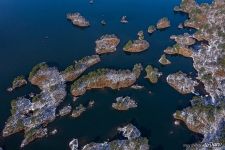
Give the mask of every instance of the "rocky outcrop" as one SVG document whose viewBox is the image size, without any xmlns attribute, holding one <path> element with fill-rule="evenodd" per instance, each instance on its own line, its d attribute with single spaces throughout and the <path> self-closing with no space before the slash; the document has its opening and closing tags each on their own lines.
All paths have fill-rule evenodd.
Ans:
<svg viewBox="0 0 225 150">
<path fill-rule="evenodd" d="M 160 57 L 159 62 L 159 63 L 163 65 L 167 65 L 171 64 L 171 61 L 167 59 L 165 54 L 164 54 Z"/>
<path fill-rule="evenodd" d="M 121 70 L 103 69 L 99 69 L 96 71 L 91 72 L 86 75 L 82 76 L 82 77 L 75 81 L 71 87 L 71 92 L 73 96 L 76 96 L 83 95 L 87 90 L 99 88 L 104 88 L 108 87 L 114 89 L 118 89 L 126 87 L 128 87 L 134 84 L 139 76 L 142 69 L 142 68 L 141 64 L 136 64 L 133 69 L 133 71 L 127 70 Z"/>
<path fill-rule="evenodd" d="M 174 73 L 167 76 L 167 83 L 172 87 L 182 94 L 184 94 L 193 93 L 195 90 L 195 86 L 196 86 L 199 84 L 191 78 L 187 76 L 188 75 L 184 73 L 180 71 L 181 72 Z"/>
<path fill-rule="evenodd" d="M 131 41 L 132 40 L 128 41 L 124 47 L 123 48 L 124 51 L 129 52 L 135 53 L 144 51 L 148 49 L 149 47 L 149 43 L 145 40 L 139 40 Z"/>
<path fill-rule="evenodd" d="M 71 13 L 67 14 L 67 19 L 69 20 L 75 25 L 79 27 L 86 27 L 90 26 L 90 22 L 82 16 L 81 15 L 81 14 L 77 12 L 75 13 Z"/>
<path fill-rule="evenodd" d="M 159 78 L 162 74 L 163 73 L 159 72 L 158 68 L 154 68 L 150 65 L 148 65 L 145 69 L 145 70 L 147 74 L 145 77 L 145 78 L 149 79 L 150 82 L 155 84 L 156 83 L 157 83 Z"/>
<path fill-rule="evenodd" d="M 170 40 L 171 39 L 177 42 L 177 44 L 184 46 L 189 46 L 195 44 L 196 41 L 195 40 L 190 34 L 186 33 L 182 34 L 184 35 L 174 35 L 170 36 Z"/>
<path fill-rule="evenodd" d="M 136 108 L 137 106 L 137 102 L 136 104 L 135 100 L 132 99 L 128 96 L 124 97 L 118 97 L 116 98 L 116 102 L 112 104 L 112 108 L 113 108 L 119 111 L 123 111 L 128 110 L 132 108 Z"/>
<path fill-rule="evenodd" d="M 156 31 L 156 27 L 154 25 L 150 25 L 148 28 L 148 33 L 151 34 Z"/>
<path fill-rule="evenodd" d="M 157 29 L 164 29 L 170 27 L 170 22 L 168 18 L 164 17 L 160 19 L 157 23 Z"/>
<path fill-rule="evenodd" d="M 119 129 L 120 132 L 123 132 L 123 136 L 127 139 L 119 140 L 120 139 L 112 140 L 107 142 L 99 143 L 94 143 L 94 142 L 87 144 L 80 149 L 83 150 L 149 150 L 150 148 L 150 147 L 148 143 L 148 139 L 144 137 L 141 137 L 140 131 L 134 126 L 132 124 L 128 124 L 127 126 L 120 128 Z M 71 150 L 76 150 L 77 146 L 78 148 L 78 143 L 76 139 L 73 139 L 70 143 L 71 147 L 76 148 L 74 149 L 71 148 Z"/>
<path fill-rule="evenodd" d="M 112 35 L 105 35 L 103 36 L 94 43 L 96 43 L 96 47 L 95 50 L 97 54 L 111 53 L 116 51 L 116 48 L 120 41 L 119 37 L 118 39 L 114 34 Z"/>
</svg>

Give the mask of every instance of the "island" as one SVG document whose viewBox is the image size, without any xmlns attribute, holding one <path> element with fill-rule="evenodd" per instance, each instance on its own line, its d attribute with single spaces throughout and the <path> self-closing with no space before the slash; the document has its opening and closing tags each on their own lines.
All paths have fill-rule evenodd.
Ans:
<svg viewBox="0 0 225 150">
<path fill-rule="evenodd" d="M 171 64 L 171 61 L 167 59 L 165 54 L 164 54 L 160 57 L 159 62 L 159 63 L 163 65 L 167 65 Z"/>
<path fill-rule="evenodd" d="M 122 16 L 120 22 L 124 24 L 128 23 L 127 16 Z"/>
<path fill-rule="evenodd" d="M 99 88 L 106 88 L 106 87 L 114 89 L 118 89 L 128 87 L 134 84 L 139 77 L 142 70 L 143 69 L 141 64 L 136 64 L 135 66 L 134 64 L 133 70 L 122 70 L 104 69 L 99 69 L 95 71 L 88 73 L 88 74 L 81 77 L 72 84 L 71 88 L 71 92 L 73 96 L 79 96 L 84 94 L 87 90 Z"/>
<path fill-rule="evenodd" d="M 135 40 L 133 41 L 129 40 L 123 48 L 124 51 L 127 52 L 137 53 L 140 52 L 147 50 L 149 47 L 149 43 L 145 40 Z"/>
<path fill-rule="evenodd" d="M 33 85 L 37 85 L 41 90 L 41 92 L 31 99 L 26 98 L 24 97 L 20 97 L 16 99 L 11 101 L 11 115 L 8 119 L 3 130 L 3 137 L 11 135 L 24 130 L 24 139 L 21 144 L 21 147 L 23 147 L 33 141 L 33 140 L 47 136 L 47 128 L 42 125 L 48 126 L 47 124 L 55 120 L 56 116 L 56 109 L 64 99 L 67 93 L 65 87 L 65 82 L 63 78 L 58 69 L 54 67 L 50 67 L 45 63 L 40 63 L 33 68 L 29 76 L 29 80 Z"/>
<path fill-rule="evenodd" d="M 159 29 L 164 29 L 170 27 L 170 22 L 168 18 L 166 17 L 161 18 L 159 21 L 158 21 L 156 26 L 158 30 Z"/>
<path fill-rule="evenodd" d="M 149 150 L 150 147 L 148 143 L 148 139 L 146 137 L 142 137 L 140 132 L 134 125 L 130 124 L 127 125 L 123 127 L 118 127 L 118 131 L 123 133 L 122 135 L 124 139 L 116 139 L 101 143 L 98 143 L 92 142 L 83 146 L 81 149 L 82 150 Z M 78 140 L 74 138 L 69 144 L 71 150 L 77 150 L 79 146 Z"/>
<path fill-rule="evenodd" d="M 59 113 L 60 116 L 64 116 L 70 114 L 72 110 L 72 107 L 70 105 L 66 105 L 68 106 L 64 106 L 61 110 L 60 108 Z"/>
<path fill-rule="evenodd" d="M 147 76 L 146 74 L 145 78 L 149 79 L 150 82 L 154 84 L 158 82 L 159 77 L 163 75 L 161 74 L 163 73 L 159 72 L 158 68 L 155 68 L 150 65 L 148 65 L 148 67 L 147 65 L 145 69 Z"/>
<path fill-rule="evenodd" d="M 111 53 L 116 51 L 116 48 L 119 43 L 120 43 L 120 39 L 119 38 L 118 39 L 116 35 L 112 34 L 113 35 L 103 35 L 100 39 L 96 40 L 96 46 L 95 50 L 97 54 Z"/>
<path fill-rule="evenodd" d="M 27 84 L 27 82 L 24 76 L 23 75 L 19 75 L 21 76 L 17 76 L 14 80 L 13 79 L 12 86 L 7 89 L 7 91 L 11 92 L 17 88 L 21 87 Z"/>
<path fill-rule="evenodd" d="M 180 71 L 179 72 L 168 75 L 166 79 L 168 84 L 175 89 L 180 93 L 183 94 L 194 93 L 195 89 L 195 86 L 199 85 L 197 84 L 199 83 L 195 81 L 191 78 L 187 76 L 188 75 Z"/>
<path fill-rule="evenodd" d="M 156 31 L 156 27 L 154 25 L 150 25 L 148 28 L 148 33 L 151 34 Z"/>
<path fill-rule="evenodd" d="M 171 55 L 177 55 L 175 54 L 181 55 L 185 57 L 191 57 L 193 53 L 193 50 L 185 46 L 183 46 L 179 44 L 175 44 L 175 45 L 172 46 L 174 47 L 169 47 L 164 50 L 164 53 Z"/>
<path fill-rule="evenodd" d="M 48 135 L 48 130 L 47 125 L 55 120 L 58 115 L 56 114 L 58 106 L 63 102 L 67 94 L 66 89 L 66 82 L 74 80 L 76 78 L 89 67 L 101 60 L 98 55 L 88 56 L 75 63 L 72 73 L 76 75 L 70 78 L 66 75 L 69 71 L 69 70 L 60 72 L 56 67 L 49 67 L 47 63 L 43 62 L 38 64 L 34 66 L 29 74 L 28 80 L 30 83 L 39 87 L 41 91 L 39 94 L 29 94 L 30 98 L 24 97 L 19 97 L 11 101 L 11 115 L 6 122 L 2 133 L 4 138 L 18 132 L 24 131 L 24 139 L 21 144 L 21 148 L 38 138 L 42 138 Z M 69 105 L 59 110 L 59 116 L 63 116 L 69 114 L 72 108 Z"/>
<path fill-rule="evenodd" d="M 116 102 L 114 103 L 112 103 L 112 108 L 113 108 L 119 111 L 123 111 L 128 110 L 132 108 L 136 108 L 137 106 L 137 102 L 136 104 L 135 100 L 132 99 L 128 96 L 124 97 L 118 97 L 116 98 Z"/>
<path fill-rule="evenodd" d="M 77 12 L 75 13 L 68 13 L 67 16 L 68 21 L 69 20 L 75 25 L 79 27 L 86 27 L 90 26 L 90 22 L 81 15 L 81 14 Z"/>
<path fill-rule="evenodd" d="M 175 7 L 175 11 L 181 11 L 188 14 L 189 18 L 184 22 L 184 27 L 194 28 L 197 31 L 192 36 L 201 43 L 200 47 L 196 52 L 195 50 L 191 56 L 193 60 L 193 65 L 197 72 L 197 79 L 201 81 L 204 85 L 204 88 L 207 93 L 206 95 L 203 95 L 197 98 L 194 97 L 191 101 L 192 105 L 182 110 L 178 110 L 174 115 L 174 118 L 181 120 L 186 124 L 188 128 L 195 132 L 202 134 L 204 136 L 200 144 L 209 143 L 223 143 L 217 148 L 221 149 L 225 149 L 225 139 L 224 132 L 225 134 L 224 114 L 225 104 L 224 106 L 225 89 L 224 91 L 225 83 L 225 52 L 224 54 L 225 45 L 223 41 L 225 40 L 225 31 L 224 27 L 225 13 L 223 13 L 225 10 L 225 1 L 219 0 L 214 0 L 209 4 L 204 3 L 199 5 L 196 1 L 192 0 L 183 0 L 179 6 Z"/>
</svg>

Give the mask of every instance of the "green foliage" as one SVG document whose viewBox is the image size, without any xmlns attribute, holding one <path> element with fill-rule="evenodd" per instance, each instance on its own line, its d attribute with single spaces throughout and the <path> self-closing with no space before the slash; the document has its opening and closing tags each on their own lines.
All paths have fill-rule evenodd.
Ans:
<svg viewBox="0 0 225 150">
<path fill-rule="evenodd" d="M 23 75 L 19 75 L 21 76 L 17 76 L 13 81 L 13 85 L 14 84 L 18 83 L 16 82 L 20 80 L 25 80 L 25 77 Z"/>
<path fill-rule="evenodd" d="M 71 65 L 67 67 L 63 72 L 64 73 L 66 73 L 74 71 L 74 69 L 73 65 Z"/>
<path fill-rule="evenodd" d="M 130 39 L 123 48 L 126 50 L 130 48 L 132 45 L 133 43 Z"/>
<path fill-rule="evenodd" d="M 41 62 L 43 63 L 40 63 L 34 66 L 31 71 L 29 75 L 29 79 L 30 79 L 36 74 L 38 70 L 43 68 L 47 68 L 48 66 L 45 62 Z"/>
<path fill-rule="evenodd" d="M 217 61 L 219 65 L 222 65 L 220 66 L 225 67 L 225 55 L 219 58 L 218 59 Z"/>
</svg>

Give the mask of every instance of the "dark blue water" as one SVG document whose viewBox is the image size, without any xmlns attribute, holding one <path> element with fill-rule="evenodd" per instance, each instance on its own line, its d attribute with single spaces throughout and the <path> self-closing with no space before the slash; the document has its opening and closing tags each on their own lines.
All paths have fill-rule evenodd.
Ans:
<svg viewBox="0 0 225 150">
<path fill-rule="evenodd" d="M 79 99 L 78 103 L 86 103 L 91 99 L 96 100 L 96 105 L 93 109 L 86 112 L 78 119 L 73 119 L 69 117 L 60 118 L 50 124 L 50 128 L 57 128 L 59 132 L 56 135 L 36 141 L 24 148 L 26 150 L 31 150 L 50 149 L 61 150 L 68 149 L 68 142 L 73 138 L 79 138 L 81 145 L 85 144 L 91 141 L 101 142 L 114 137 L 116 128 L 121 125 L 131 122 L 135 123 L 150 140 L 150 144 L 154 150 L 178 150 L 183 148 L 181 144 L 194 142 L 199 137 L 191 132 L 184 126 L 174 126 L 172 114 L 178 109 L 184 108 L 189 105 L 189 100 L 193 95 L 181 95 L 166 84 L 165 79 L 168 74 L 181 70 L 187 73 L 195 72 L 192 66 L 192 60 L 187 58 L 172 56 L 168 58 L 173 62 L 170 66 L 163 67 L 157 62 L 166 47 L 175 43 L 168 37 L 173 34 L 181 34 L 185 32 L 194 32 L 188 29 L 180 30 L 176 26 L 188 18 L 185 14 L 173 12 L 173 7 L 179 4 L 181 0 L 96 0 L 93 5 L 89 4 L 87 0 L 40 0 L 36 1 L 28 0 L 0 0 L 0 109 L 0 131 L 2 131 L 5 122 L 10 114 L 10 102 L 13 98 L 27 94 L 31 91 L 37 89 L 32 87 L 26 86 L 11 94 L 7 93 L 6 89 L 15 76 L 22 74 L 27 76 L 32 67 L 37 63 L 45 61 L 49 63 L 54 64 L 61 69 L 71 64 L 74 60 L 85 56 L 94 54 L 95 40 L 104 34 L 108 34 L 115 33 L 121 40 L 118 50 L 113 54 L 101 56 L 102 62 L 88 70 L 93 70 L 97 68 L 108 67 L 117 69 L 122 68 L 131 68 L 136 63 L 141 63 L 145 66 L 151 64 L 160 69 L 164 75 L 158 84 L 152 85 L 144 79 L 145 73 L 143 73 L 137 83 L 145 86 L 145 90 L 137 91 L 138 90 L 124 89 L 119 91 L 107 90 L 93 90 L 88 92 Z M 149 50 L 138 54 L 127 54 L 122 51 L 123 45 L 130 39 L 136 39 L 136 33 L 140 30 L 146 31 L 148 26 L 157 22 L 157 20 L 164 16 L 168 17 L 171 21 L 172 26 L 166 30 L 154 32 L 150 37 L 145 31 L 145 38 L 150 42 L 150 46 Z M 125 96 L 127 95 L 137 100 L 139 107 L 135 109 L 122 113 L 112 110 L 111 104 L 117 96 Z M 74 27 L 71 23 L 66 20 L 66 13 L 80 11 L 91 23 L 91 27 L 84 30 Z M 3 139 L 0 135 L 0 146 L 7 150 L 17 150 L 24 136 L 20 133 Z M 129 23 L 125 25 L 119 22 L 122 15 L 128 16 Z M 108 24 L 104 27 L 99 24 L 103 18 Z M 65 101 L 65 104 L 72 103 L 70 94 Z M 148 90 L 151 90 L 153 94 L 149 95 Z"/>
</svg>

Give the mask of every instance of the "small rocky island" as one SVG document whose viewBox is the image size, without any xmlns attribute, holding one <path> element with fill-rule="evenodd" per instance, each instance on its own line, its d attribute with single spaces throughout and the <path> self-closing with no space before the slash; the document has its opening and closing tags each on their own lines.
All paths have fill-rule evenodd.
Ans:
<svg viewBox="0 0 225 150">
<path fill-rule="evenodd" d="M 83 150 L 149 150 L 150 148 L 149 144 L 147 143 L 149 142 L 147 138 L 143 137 L 141 137 L 141 133 L 140 132 L 134 125 L 130 124 L 127 125 L 123 127 L 119 127 L 117 131 L 122 132 L 122 136 L 126 139 L 116 139 L 101 143 L 96 143 L 94 142 L 87 144 L 80 149 Z M 69 144 L 71 150 L 77 150 L 79 145 L 77 139 L 73 139 Z"/>
<path fill-rule="evenodd" d="M 136 53 L 144 51 L 148 49 L 149 47 L 149 43 L 145 40 L 135 40 L 133 41 L 129 40 L 123 48 L 124 51 L 129 52 Z"/>
<path fill-rule="evenodd" d="M 195 86 L 199 85 L 197 84 L 199 83 L 195 81 L 191 78 L 187 76 L 188 75 L 184 73 L 180 71 L 181 72 L 174 73 L 167 76 L 167 83 L 172 87 L 182 94 L 184 94 L 193 93 L 195 90 Z"/>
<path fill-rule="evenodd" d="M 91 72 L 86 75 L 83 76 L 74 82 L 71 87 L 71 92 L 73 96 L 79 96 L 84 94 L 87 90 L 99 88 L 106 88 L 106 87 L 114 89 L 118 89 L 128 87 L 134 84 L 139 77 L 142 70 L 143 69 L 141 64 L 136 64 L 131 72 L 131 70 L 123 70 L 103 69 L 99 69 L 95 71 Z"/>
<path fill-rule="evenodd" d="M 148 65 L 145 69 L 147 76 L 146 74 L 145 78 L 149 79 L 150 82 L 154 84 L 158 82 L 159 77 L 163 75 L 161 74 L 163 73 L 159 72 L 158 68 L 155 68 L 150 65 Z"/>
<path fill-rule="evenodd" d="M 151 34 L 156 31 L 156 27 L 154 25 L 150 25 L 148 28 L 148 33 Z"/>
<path fill-rule="evenodd" d="M 75 108 L 72 112 L 72 115 L 71 116 L 75 118 L 79 117 L 82 113 L 86 111 L 86 108 L 81 104 Z"/>
<path fill-rule="evenodd" d="M 127 16 L 122 16 L 120 21 L 121 23 L 126 24 L 128 23 Z"/>
<path fill-rule="evenodd" d="M 119 111 L 123 111 L 128 110 L 132 108 L 136 108 L 137 106 L 137 102 L 136 104 L 135 100 L 132 99 L 128 96 L 124 97 L 118 97 L 116 98 L 116 102 L 112 104 L 112 108 L 113 108 Z"/>
<path fill-rule="evenodd" d="M 156 26 L 158 30 L 159 29 L 164 29 L 170 27 L 170 22 L 168 18 L 164 17 L 162 18 L 158 21 Z"/>
<path fill-rule="evenodd" d="M 24 76 L 23 75 L 19 75 L 21 76 L 17 76 L 14 80 L 13 79 L 12 86 L 7 89 L 7 91 L 11 92 L 17 88 L 21 87 L 27 84 L 27 82 Z"/>
<path fill-rule="evenodd" d="M 120 40 L 116 35 L 112 34 L 113 35 L 105 35 L 103 36 L 94 43 L 96 43 L 96 47 L 95 50 L 97 54 L 111 53 L 116 51 L 117 45 L 119 44 Z"/>
<path fill-rule="evenodd" d="M 81 15 L 81 14 L 77 12 L 75 13 L 71 13 L 67 14 L 67 19 L 69 20 L 75 25 L 79 27 L 86 27 L 90 26 L 90 25 L 89 21 L 82 16 Z"/>
<path fill-rule="evenodd" d="M 167 59 L 165 54 L 164 54 L 160 57 L 159 62 L 159 63 L 163 65 L 167 65 L 171 64 L 171 61 Z"/>
</svg>

